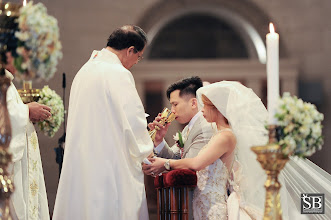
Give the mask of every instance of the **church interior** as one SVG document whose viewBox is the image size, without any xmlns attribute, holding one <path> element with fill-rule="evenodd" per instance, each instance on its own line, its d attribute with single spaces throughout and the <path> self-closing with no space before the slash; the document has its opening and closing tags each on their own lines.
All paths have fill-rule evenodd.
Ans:
<svg viewBox="0 0 331 220">
<path fill-rule="evenodd" d="M 149 123 L 164 107 L 170 106 L 166 96 L 166 90 L 169 85 L 176 81 L 189 76 L 198 76 L 203 80 L 211 83 L 223 80 L 233 80 L 238 81 L 249 87 L 267 104 L 266 45 L 266 35 L 269 31 L 269 22 L 273 23 L 279 36 L 279 60 L 280 93 L 287 92 L 315 105 L 320 112 L 324 114 L 323 128 L 324 146 L 309 159 L 329 173 L 331 173 L 331 163 L 329 158 L 331 141 L 331 117 L 327 116 L 331 109 L 331 44 L 330 1 L 296 0 L 287 1 L 283 0 L 230 0 L 151 0 L 135 1 L 131 0 L 111 1 L 91 1 L 39 0 L 34 3 L 42 2 L 47 8 L 48 13 L 56 18 L 59 26 L 63 57 L 59 62 L 54 77 L 48 81 L 43 80 L 34 82 L 34 87 L 40 88 L 47 84 L 62 97 L 64 92 L 62 88 L 62 73 L 66 73 L 65 106 L 67 112 L 71 83 L 78 70 L 88 59 L 93 50 L 99 50 L 105 47 L 108 36 L 114 29 L 126 24 L 134 24 L 140 26 L 147 34 L 149 42 L 142 61 L 131 69 L 137 89 L 146 111 L 150 115 L 147 119 Z M 55 160 L 54 148 L 58 147 L 58 139 L 63 135 L 64 124 L 54 136 L 50 138 L 38 133 L 42 161 L 50 211 L 53 211 L 59 176 L 59 167 Z M 156 212 L 156 195 L 152 177 L 145 176 L 145 181 L 150 215 L 153 220 Z M 170 128 L 171 134 L 182 128 L 178 123 L 173 123 Z M 166 137 L 171 143 L 172 134 Z M 17 88 L 22 87 L 16 83 Z M 21 1 L 9 1 L 17 3 Z M 85 105 L 89 105 L 88 99 Z"/>
</svg>

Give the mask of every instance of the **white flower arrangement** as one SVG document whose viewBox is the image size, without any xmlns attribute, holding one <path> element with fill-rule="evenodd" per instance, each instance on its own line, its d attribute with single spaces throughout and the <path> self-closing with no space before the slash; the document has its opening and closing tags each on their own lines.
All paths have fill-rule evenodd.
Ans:
<svg viewBox="0 0 331 220">
<path fill-rule="evenodd" d="M 40 92 L 40 98 L 38 101 L 38 103 L 46 105 L 50 107 L 52 116 L 44 121 L 38 122 L 38 126 L 42 132 L 46 135 L 50 137 L 53 137 L 60 127 L 62 123 L 64 120 L 64 108 L 63 101 L 59 95 L 53 90 L 51 90 L 46 84 Z"/>
<path fill-rule="evenodd" d="M 53 17 L 47 14 L 47 8 L 41 3 L 33 5 L 32 0 L 25 6 L 20 8 L 20 14 L 16 22 L 18 23 L 18 31 L 15 32 L 15 35 L 18 40 L 18 44 L 16 50 L 17 56 L 14 56 L 14 60 L 13 64 L 17 73 L 14 77 L 19 80 L 30 80 L 34 78 L 41 78 L 47 80 L 53 77 L 53 76 L 56 71 L 56 67 L 58 63 L 58 60 L 62 58 L 62 53 L 61 51 L 62 47 L 59 38 L 59 30 L 56 18 Z"/>
<path fill-rule="evenodd" d="M 285 156 L 292 156 L 305 157 L 310 156 L 316 152 L 316 150 L 321 150 L 323 144 L 322 127 L 321 123 L 324 118 L 323 114 L 317 111 L 316 106 L 310 103 L 305 102 L 301 99 L 297 98 L 296 96 L 292 96 L 288 93 L 284 93 L 282 97 L 279 99 L 278 106 L 275 116 L 278 121 L 278 136 L 279 144 L 282 148 L 282 151 Z"/>
</svg>

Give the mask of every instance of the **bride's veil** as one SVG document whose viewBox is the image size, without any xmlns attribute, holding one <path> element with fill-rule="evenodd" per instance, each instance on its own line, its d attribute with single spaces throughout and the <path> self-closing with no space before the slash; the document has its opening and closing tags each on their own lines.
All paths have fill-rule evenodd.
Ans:
<svg viewBox="0 0 331 220">
<path fill-rule="evenodd" d="M 279 176 L 281 184 L 282 184 L 281 193 L 282 207 L 285 219 L 315 219 L 322 220 L 331 219 L 331 175 L 319 167 L 308 159 L 303 159 L 295 157 L 291 157 L 289 161 L 284 168 Z M 325 214 L 307 214 L 303 215 L 298 213 L 301 213 L 301 194 L 324 194 L 324 206 Z"/>
<path fill-rule="evenodd" d="M 268 135 L 265 126 L 267 124 L 268 112 L 258 96 L 253 91 L 238 82 L 230 81 L 222 81 L 200 88 L 197 92 L 197 97 L 200 104 L 202 104 L 201 95 L 204 94 L 227 119 L 237 139 L 237 160 L 241 163 L 243 171 L 243 178 L 240 182 L 240 188 L 242 192 L 241 205 L 255 207 L 263 212 L 264 208 L 265 194 L 264 183 L 266 179 L 266 175 L 260 164 L 256 161 L 256 155 L 249 149 L 253 146 L 264 145 L 268 142 Z M 299 159 L 295 160 L 291 157 L 290 161 L 283 170 L 279 178 L 282 185 L 281 192 L 281 203 L 283 211 L 283 219 L 307 219 L 307 215 L 300 215 L 300 193 L 313 193 L 315 192 L 331 194 L 330 186 L 331 180 L 330 175 L 312 163 L 307 160 Z M 309 184 L 315 179 L 308 173 L 314 173 L 322 183 Z M 323 219 L 327 216 L 315 215 L 316 216 L 309 215 L 309 219 Z M 330 205 L 330 197 L 326 197 L 326 206 Z M 329 216 L 331 213 L 325 213 Z"/>
</svg>

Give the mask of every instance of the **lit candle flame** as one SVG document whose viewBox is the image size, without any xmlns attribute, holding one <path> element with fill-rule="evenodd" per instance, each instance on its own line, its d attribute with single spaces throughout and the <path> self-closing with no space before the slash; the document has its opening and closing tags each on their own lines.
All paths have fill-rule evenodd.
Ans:
<svg viewBox="0 0 331 220">
<path fill-rule="evenodd" d="M 7 11 L 7 16 L 10 17 L 11 15 L 11 11 Z"/>
<path fill-rule="evenodd" d="M 7 9 L 9 8 L 9 3 L 6 3 L 4 8 Z"/>
<path fill-rule="evenodd" d="M 271 23 L 269 23 L 269 27 L 270 33 L 275 33 L 274 25 Z"/>
<path fill-rule="evenodd" d="M 27 0 L 24 0 L 23 2 L 23 6 L 26 6 L 27 2 Z"/>
</svg>

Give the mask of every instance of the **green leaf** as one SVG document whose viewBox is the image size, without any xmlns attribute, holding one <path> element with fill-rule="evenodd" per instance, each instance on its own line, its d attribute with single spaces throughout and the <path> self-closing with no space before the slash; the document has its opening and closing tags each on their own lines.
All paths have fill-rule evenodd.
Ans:
<svg viewBox="0 0 331 220">
<path fill-rule="evenodd" d="M 179 144 L 181 149 L 184 145 L 183 140 L 181 132 L 178 132 L 179 140 Z"/>
</svg>

